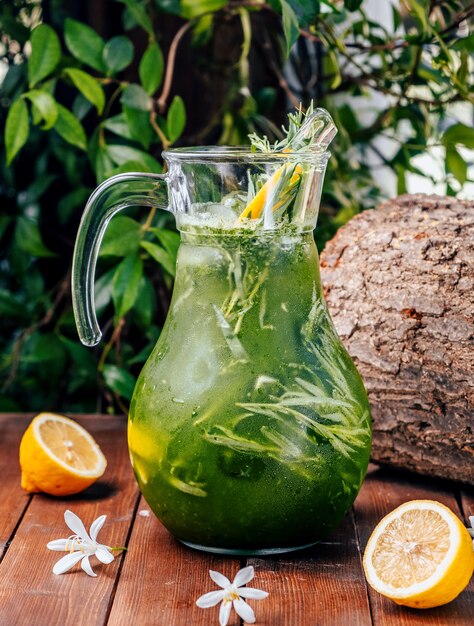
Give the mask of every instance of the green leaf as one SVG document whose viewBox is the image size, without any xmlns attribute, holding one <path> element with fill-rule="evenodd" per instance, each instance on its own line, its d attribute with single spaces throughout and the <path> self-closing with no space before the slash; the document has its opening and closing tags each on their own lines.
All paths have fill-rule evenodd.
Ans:
<svg viewBox="0 0 474 626">
<path fill-rule="evenodd" d="M 454 147 L 450 147 L 446 150 L 446 154 L 445 167 L 447 173 L 451 173 L 459 182 L 462 186 L 466 182 L 467 178 L 467 164 L 466 162 L 459 153 Z"/>
<path fill-rule="evenodd" d="M 41 90 L 30 90 L 24 94 L 24 97 L 30 100 L 38 113 L 40 118 L 44 120 L 44 123 L 42 127 L 43 130 L 47 130 L 53 127 L 58 117 L 58 110 L 56 101 L 49 93 Z"/>
<path fill-rule="evenodd" d="M 469 34 L 469 35 L 462 38 L 459 38 L 454 41 L 450 43 L 450 47 L 455 50 L 459 51 L 464 50 L 471 52 L 474 50 L 474 33 Z"/>
<path fill-rule="evenodd" d="M 60 224 L 64 224 L 69 221 L 69 220 L 77 209 L 84 207 L 89 197 L 93 190 L 87 187 L 83 187 L 81 186 L 62 197 L 58 203 L 57 210 L 59 221 Z"/>
<path fill-rule="evenodd" d="M 146 241 L 141 241 L 141 247 L 147 251 L 153 259 L 159 263 L 170 275 L 174 277 L 176 270 L 175 265 L 175 261 L 167 251 L 159 246 L 153 243 Z"/>
<path fill-rule="evenodd" d="M 116 320 L 121 319 L 133 306 L 137 298 L 141 279 L 143 275 L 143 265 L 139 256 L 136 254 L 125 257 L 117 267 L 114 276 L 112 283 L 112 295 L 115 311 Z"/>
<path fill-rule="evenodd" d="M 184 103 L 181 97 L 176 95 L 172 101 L 167 114 L 167 121 L 168 137 L 171 143 L 173 143 L 181 136 L 186 124 L 186 112 Z"/>
<path fill-rule="evenodd" d="M 149 279 L 143 275 L 139 288 L 138 296 L 133 309 L 134 319 L 137 317 L 142 328 L 147 329 L 149 328 L 153 320 L 153 314 L 155 306 L 155 297 L 153 285 Z"/>
<path fill-rule="evenodd" d="M 145 7 L 142 5 L 137 3 L 136 0 L 119 0 L 125 4 L 136 23 L 140 25 L 149 35 L 154 35 L 154 31 L 152 22 L 146 11 Z"/>
<path fill-rule="evenodd" d="M 345 8 L 349 11 L 355 11 L 359 9 L 361 5 L 363 0 L 344 0 L 344 4 Z"/>
<path fill-rule="evenodd" d="M 154 131 L 150 122 L 150 114 L 144 111 L 140 111 L 136 109 L 123 106 L 123 111 L 130 133 L 131 138 L 139 142 L 147 151 L 154 136 Z"/>
<path fill-rule="evenodd" d="M 65 39 L 66 45 L 72 55 L 82 63 L 86 64 L 100 72 L 104 72 L 105 68 L 102 56 L 105 44 L 104 40 L 90 27 L 68 17 L 65 21 Z"/>
<path fill-rule="evenodd" d="M 57 256 L 49 250 L 44 244 L 38 227 L 36 223 L 25 217 L 18 217 L 15 230 L 15 241 L 22 250 L 36 257 L 53 257 Z"/>
<path fill-rule="evenodd" d="M 128 161 L 137 161 L 142 163 L 150 172 L 160 173 L 162 170 L 160 163 L 153 157 L 145 152 L 136 148 L 130 146 L 120 145 L 108 145 L 106 149 L 108 155 L 116 165 L 121 165 Z"/>
<path fill-rule="evenodd" d="M 136 380 L 127 370 L 108 364 L 103 367 L 103 375 L 106 385 L 115 392 L 127 400 L 131 400 L 135 386 Z"/>
<path fill-rule="evenodd" d="M 10 165 L 12 161 L 21 148 L 25 145 L 29 135 L 29 125 L 28 110 L 25 101 L 20 98 L 12 104 L 8 112 L 5 127 L 5 140 L 7 161 L 7 165 Z"/>
<path fill-rule="evenodd" d="M 137 84 L 129 84 L 124 90 L 121 97 L 121 104 L 130 108 L 142 111 L 151 111 L 151 99 L 141 86 Z"/>
<path fill-rule="evenodd" d="M 110 255 L 122 257 L 138 253 L 139 248 L 143 233 L 141 226 L 138 222 L 131 218 L 126 216 L 118 216 L 111 220 L 106 231 L 101 245 L 100 252 L 100 256 Z"/>
<path fill-rule="evenodd" d="M 31 88 L 52 73 L 59 63 L 61 59 L 61 47 L 59 39 L 54 30 L 46 24 L 39 24 L 33 31 L 31 35 L 31 54 L 28 63 L 28 83 Z"/>
<path fill-rule="evenodd" d="M 75 86 L 86 99 L 96 107 L 99 115 L 102 114 L 105 104 L 105 97 L 104 92 L 101 86 L 95 78 L 89 74 L 81 70 L 74 68 L 67 68 L 63 71 L 71 80 Z"/>
<path fill-rule="evenodd" d="M 291 48 L 298 38 L 299 34 L 299 26 L 298 19 L 294 11 L 290 5 L 286 0 L 281 0 L 282 17 L 283 23 L 283 28 L 286 44 L 286 54 L 289 55 Z"/>
<path fill-rule="evenodd" d="M 83 126 L 70 111 L 61 105 L 58 104 L 58 117 L 54 126 L 54 128 L 59 135 L 67 142 L 85 151 L 87 147 L 87 139 Z"/>
<path fill-rule="evenodd" d="M 454 146 L 457 144 L 461 144 L 471 149 L 474 149 L 474 128 L 461 123 L 457 123 L 450 126 L 444 133 L 441 139 L 443 144 L 446 146 Z"/>
<path fill-rule="evenodd" d="M 2 316 L 13 317 L 19 319 L 28 319 L 29 313 L 24 304 L 16 299 L 10 292 L 4 289 L 0 289 L 0 315 Z"/>
<path fill-rule="evenodd" d="M 186 19 L 192 19 L 203 14 L 217 11 L 227 5 L 227 0 L 181 0 L 182 17 Z"/>
<path fill-rule="evenodd" d="M 105 120 L 103 123 L 103 127 L 113 133 L 121 137 L 128 139 L 132 139 L 131 132 L 124 114 L 122 113 Z"/>
<path fill-rule="evenodd" d="M 134 54 L 134 48 L 132 43 L 129 38 L 123 35 L 122 35 L 111 38 L 105 45 L 103 52 L 103 61 L 105 65 L 107 75 L 114 75 L 127 67 L 132 62 Z"/>
<path fill-rule="evenodd" d="M 153 227 L 149 229 L 157 238 L 165 249 L 170 255 L 172 259 L 176 260 L 178 250 L 180 243 L 180 237 L 178 233 L 164 228 Z"/>
<path fill-rule="evenodd" d="M 428 22 L 428 12 L 426 7 L 423 1 L 417 0 L 405 0 L 406 4 L 407 4 L 409 13 L 413 16 L 417 18 L 418 22 L 419 22 L 423 32 L 425 32 L 429 29 Z"/>
<path fill-rule="evenodd" d="M 141 83 L 146 93 L 150 95 L 154 94 L 160 85 L 162 80 L 164 65 L 163 55 L 159 46 L 156 42 L 151 42 L 143 55 L 139 65 L 139 74 Z"/>
</svg>

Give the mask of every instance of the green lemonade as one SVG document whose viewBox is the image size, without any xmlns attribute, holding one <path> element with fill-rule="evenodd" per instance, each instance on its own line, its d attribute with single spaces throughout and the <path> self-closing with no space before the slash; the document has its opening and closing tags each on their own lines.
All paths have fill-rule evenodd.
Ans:
<svg viewBox="0 0 474 626">
<path fill-rule="evenodd" d="M 270 232 L 189 228 L 182 233 L 175 286 L 169 314 L 158 343 L 138 379 L 130 410 L 129 445 L 133 467 L 142 492 L 153 511 L 176 538 L 195 547 L 230 553 L 262 553 L 295 549 L 315 543 L 337 525 L 355 499 L 368 467 L 371 439 L 370 413 L 362 380 L 334 330 L 321 291 L 318 256 L 312 233 L 302 233 L 289 226 Z"/>
</svg>

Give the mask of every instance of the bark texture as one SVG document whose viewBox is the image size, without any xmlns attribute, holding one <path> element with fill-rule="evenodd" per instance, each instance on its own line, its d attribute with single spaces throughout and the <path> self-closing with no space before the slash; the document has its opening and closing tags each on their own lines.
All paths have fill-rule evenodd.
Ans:
<svg viewBox="0 0 474 626">
<path fill-rule="evenodd" d="M 434 476 L 460 480 L 474 485 L 474 202 L 445 197 L 418 194 L 402 196 L 373 210 L 362 213 L 345 225 L 327 245 L 321 257 L 322 278 L 328 305 L 338 332 L 355 361 L 367 387 L 372 410 L 374 437 L 372 457 L 376 461 Z"/>
</svg>

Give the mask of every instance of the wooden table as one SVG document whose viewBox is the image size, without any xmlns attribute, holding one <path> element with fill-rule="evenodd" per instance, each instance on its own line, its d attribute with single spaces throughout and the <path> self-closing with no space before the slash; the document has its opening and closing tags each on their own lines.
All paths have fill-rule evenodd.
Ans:
<svg viewBox="0 0 474 626">
<path fill-rule="evenodd" d="M 372 467 L 354 507 L 337 530 L 325 541 L 306 551 L 269 558 L 223 558 L 193 551 L 176 542 L 149 511 L 147 504 L 140 496 L 128 459 L 125 431 L 125 418 L 108 416 L 77 416 L 78 421 L 94 435 L 108 459 L 108 467 L 102 480 L 78 496 L 61 499 L 40 495 L 29 496 L 19 487 L 18 444 L 31 416 L 3 414 L 0 418 L 0 626 L 7 626 L 132 626 L 218 625 L 218 607 L 204 610 L 196 607 L 195 600 L 202 594 L 215 588 L 207 572 L 214 568 L 230 577 L 245 564 L 253 564 L 257 575 L 249 585 L 269 591 L 269 599 L 252 602 L 259 626 L 325 626 L 380 625 L 466 626 L 474 624 L 474 581 L 453 603 L 437 609 L 418 611 L 400 607 L 367 588 L 361 566 L 361 556 L 370 533 L 380 518 L 405 500 L 429 498 L 443 502 L 467 521 L 467 516 L 474 513 L 474 490 L 461 490 L 458 485 L 438 480 L 434 481 Z M 48 541 L 69 535 L 62 516 L 67 507 L 78 514 L 88 526 L 101 513 L 109 516 L 98 539 L 108 545 L 129 547 L 111 565 L 103 566 L 93 559 L 97 578 L 90 578 L 79 568 L 59 577 L 52 574 L 52 567 L 62 554 L 45 549 Z M 228 626 L 241 623 L 233 612 Z"/>
</svg>

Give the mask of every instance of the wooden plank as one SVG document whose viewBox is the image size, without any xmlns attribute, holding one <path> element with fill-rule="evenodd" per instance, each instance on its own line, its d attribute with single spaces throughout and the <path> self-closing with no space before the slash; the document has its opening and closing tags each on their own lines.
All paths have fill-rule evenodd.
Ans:
<svg viewBox="0 0 474 626">
<path fill-rule="evenodd" d="M 31 498 L 20 486 L 20 475 L 18 453 L 20 440 L 28 422 L 29 421 L 14 414 L 2 414 L 0 418 L 0 503 L 0 562 L 5 553 L 17 525 L 29 503 Z"/>
<path fill-rule="evenodd" d="M 416 499 L 431 499 L 441 502 L 451 508 L 456 514 L 461 515 L 456 498 L 453 492 L 456 488 L 456 484 L 438 479 L 434 481 L 411 474 L 386 469 L 382 469 L 372 466 L 354 507 L 362 550 L 366 545 L 369 537 L 376 525 L 385 515 L 404 502 Z M 374 626 L 471 626 L 474 622 L 474 579 L 469 585 L 461 595 L 448 605 L 427 610 L 417 610 L 400 606 L 370 589 L 369 596 Z"/>
<path fill-rule="evenodd" d="M 70 533 L 64 522 L 64 511 L 68 508 L 80 516 L 88 529 L 93 520 L 103 513 L 109 517 L 99 536 L 99 541 L 114 546 L 125 546 L 138 498 L 138 489 L 129 463 L 125 432 L 125 419 L 105 416 L 92 416 L 78 419 L 93 435 L 101 447 L 109 463 L 103 478 L 81 494 L 66 498 L 54 498 L 43 495 L 34 495 L 11 544 L 0 566 L 0 624 L 11 626 L 54 626 L 75 625 L 99 626 L 106 622 L 110 602 L 122 557 L 118 557 L 111 565 L 103 566 L 92 559 L 97 578 L 88 577 L 77 565 L 74 571 L 56 577 L 52 572 L 53 565 L 64 554 L 47 550 L 46 545 L 49 540 L 67 537 Z"/>
<path fill-rule="evenodd" d="M 128 626 L 133 623 L 142 626 L 181 626 L 188 624 L 205 626 L 218 623 L 219 606 L 201 610 L 194 604 L 197 598 L 207 592 L 218 589 L 209 576 L 209 569 L 220 571 L 231 580 L 241 566 L 239 558 L 226 558 L 207 554 L 190 549 L 176 541 L 161 524 L 150 510 L 142 497 L 138 510 L 111 611 L 107 626 Z M 229 622 L 229 626 L 241 623 L 235 614 Z"/>
<path fill-rule="evenodd" d="M 372 625 L 366 587 L 362 571 L 358 541 L 356 534 L 353 516 L 351 511 L 328 539 L 307 550 L 268 558 L 249 558 L 249 563 L 254 565 L 257 574 L 251 585 L 268 591 L 271 595 L 267 600 L 254 603 L 258 624 L 272 626 L 339 626 L 343 625 L 360 626 Z"/>
</svg>

